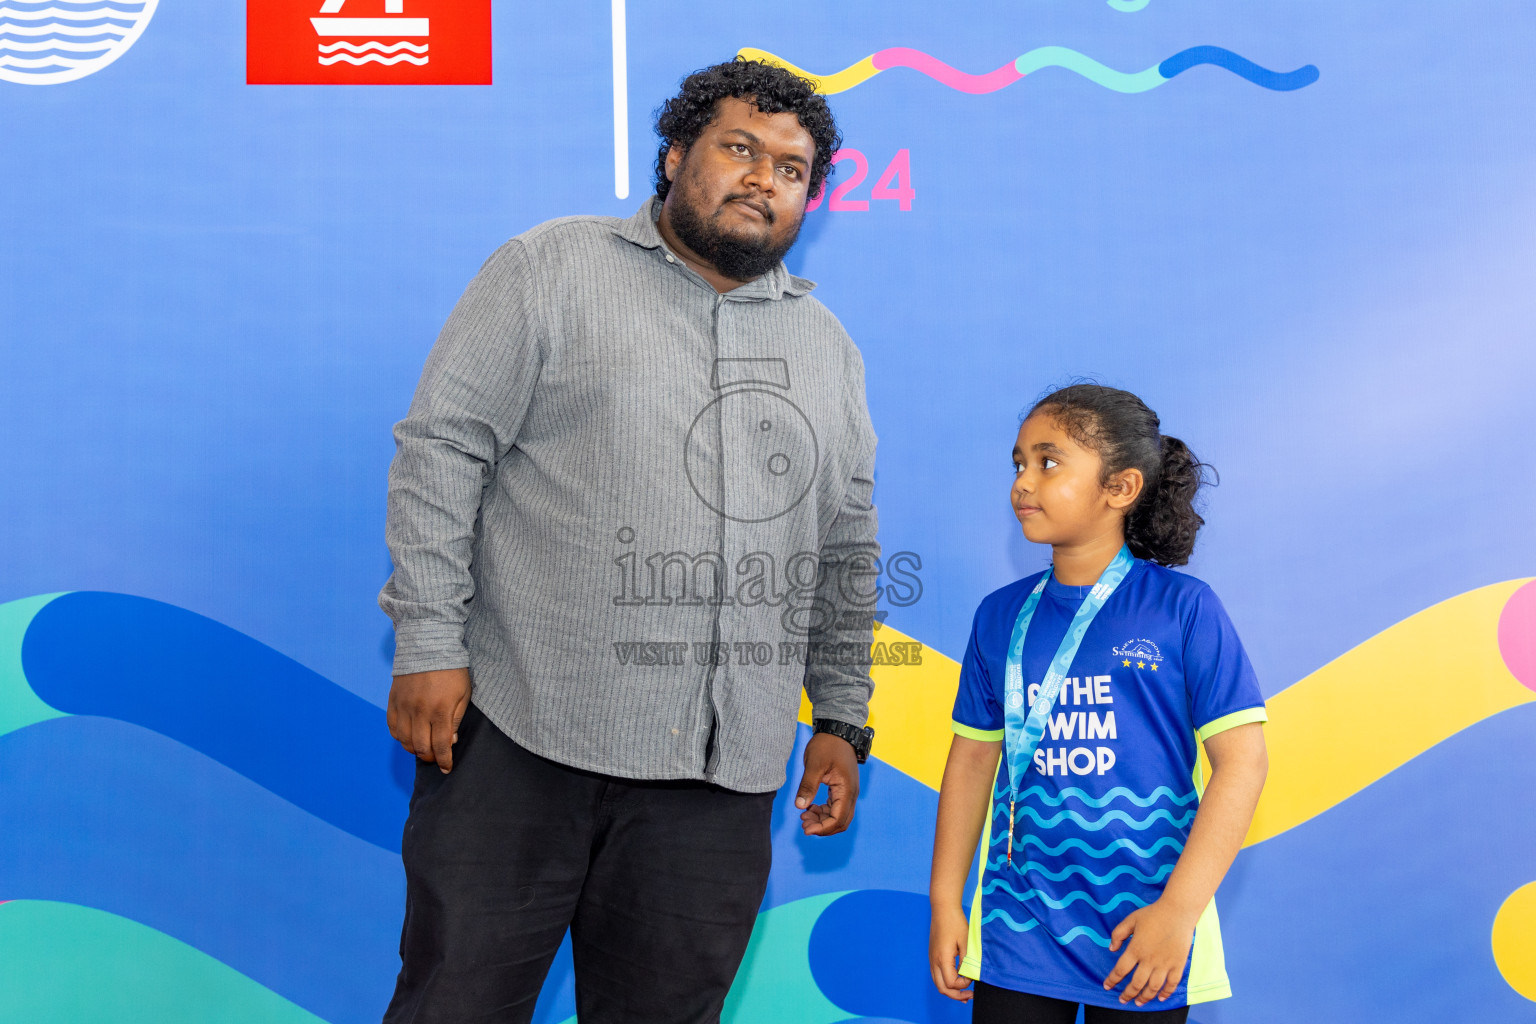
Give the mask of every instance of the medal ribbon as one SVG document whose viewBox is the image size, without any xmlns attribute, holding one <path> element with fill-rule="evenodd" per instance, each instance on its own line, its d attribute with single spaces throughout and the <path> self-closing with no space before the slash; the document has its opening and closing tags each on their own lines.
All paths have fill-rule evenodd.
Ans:
<svg viewBox="0 0 1536 1024">
<path fill-rule="evenodd" d="M 1005 664 L 1004 710 L 1005 716 L 1005 752 L 1010 776 L 1008 858 L 1010 864 L 1013 847 L 1014 807 L 1023 780 L 1045 731 L 1048 717 L 1056 702 L 1085 633 L 1100 610 L 1133 567 L 1135 561 L 1128 547 L 1122 547 L 1078 609 L 1050 664 L 1035 701 L 1027 706 L 1021 664 L 1023 646 L 1029 626 L 1052 572 L 1049 568 L 1026 600 L 1015 622 Z"/>
</svg>

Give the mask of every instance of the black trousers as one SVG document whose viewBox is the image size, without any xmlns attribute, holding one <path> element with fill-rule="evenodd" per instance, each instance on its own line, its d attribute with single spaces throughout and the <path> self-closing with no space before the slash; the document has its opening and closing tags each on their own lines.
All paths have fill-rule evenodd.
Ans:
<svg viewBox="0 0 1536 1024">
<path fill-rule="evenodd" d="M 1079 1004 L 1075 1002 L 1029 994 L 978 982 L 974 986 L 972 1024 L 1074 1024 Z M 1137 1010 L 1130 1004 L 1124 1009 L 1084 1005 L 1084 1024 L 1184 1024 L 1189 1012 L 1187 1006 L 1157 1009 L 1155 998 L 1145 1009 Z"/>
<path fill-rule="evenodd" d="M 577 770 L 539 757 L 516 745 L 471 705 L 460 727 L 453 771 L 445 776 L 433 764 L 419 763 L 402 847 L 408 894 L 401 944 L 402 967 L 385 1023 L 529 1022 L 548 969 L 568 927 L 572 938 L 577 1011 L 582 1024 L 715 1022 L 744 953 L 765 891 L 771 858 L 770 819 L 774 794 L 743 794 L 693 781 L 641 782 Z"/>
</svg>

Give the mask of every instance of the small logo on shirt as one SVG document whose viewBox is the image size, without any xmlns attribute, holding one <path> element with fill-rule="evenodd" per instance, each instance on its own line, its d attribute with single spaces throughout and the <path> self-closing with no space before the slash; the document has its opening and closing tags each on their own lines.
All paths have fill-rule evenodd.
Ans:
<svg viewBox="0 0 1536 1024">
<path fill-rule="evenodd" d="M 1152 641 L 1142 638 L 1129 640 L 1120 646 L 1111 649 L 1114 655 L 1127 659 L 1133 659 L 1144 661 L 1159 662 L 1163 660 L 1159 647 Z"/>
</svg>

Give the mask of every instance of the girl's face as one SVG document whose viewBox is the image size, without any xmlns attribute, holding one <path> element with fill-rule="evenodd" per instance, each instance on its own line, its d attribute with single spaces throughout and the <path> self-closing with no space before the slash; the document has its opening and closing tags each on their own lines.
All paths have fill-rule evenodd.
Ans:
<svg viewBox="0 0 1536 1024">
<path fill-rule="evenodd" d="M 1113 530 L 1123 530 L 1124 511 L 1140 491 L 1140 471 L 1128 470 L 1106 485 L 1101 485 L 1102 461 L 1096 452 L 1080 445 L 1048 413 L 1035 413 L 1022 424 L 1012 455 L 1015 471 L 1010 500 L 1027 540 L 1036 543 L 1071 546 L 1089 542 Z M 1126 477 L 1134 473 L 1134 482 Z"/>
</svg>

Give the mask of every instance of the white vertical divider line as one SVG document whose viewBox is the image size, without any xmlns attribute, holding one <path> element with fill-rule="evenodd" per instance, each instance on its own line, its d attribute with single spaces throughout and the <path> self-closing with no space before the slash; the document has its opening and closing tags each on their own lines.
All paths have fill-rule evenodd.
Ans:
<svg viewBox="0 0 1536 1024">
<path fill-rule="evenodd" d="M 625 0 L 611 0 L 612 18 L 612 52 L 615 196 L 620 199 L 628 198 L 630 189 L 629 178 L 628 104 L 627 99 L 627 40 Z"/>
</svg>

